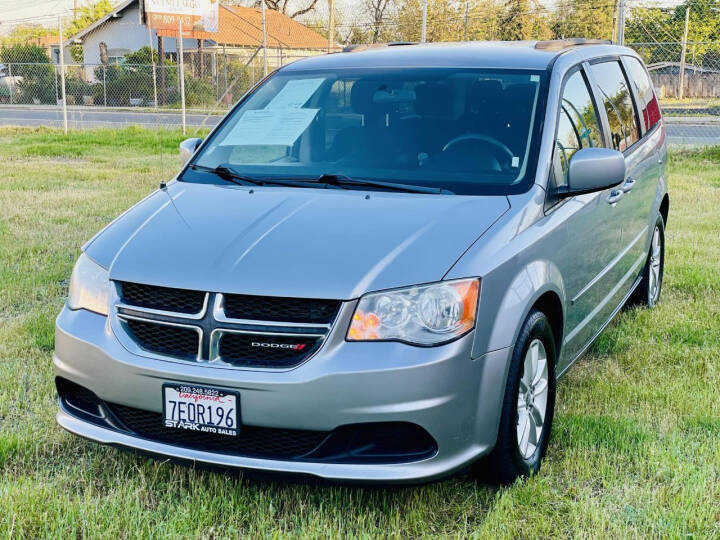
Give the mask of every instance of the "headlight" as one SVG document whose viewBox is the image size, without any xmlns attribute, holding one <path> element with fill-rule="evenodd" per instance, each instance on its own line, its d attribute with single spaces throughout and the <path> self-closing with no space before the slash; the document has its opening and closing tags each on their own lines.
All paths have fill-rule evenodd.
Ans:
<svg viewBox="0 0 720 540">
<path fill-rule="evenodd" d="M 396 340 L 419 345 L 434 345 L 450 341 L 462 335 L 474 327 L 479 293 L 479 279 L 463 279 L 382 292 L 367 294 L 360 299 L 347 334 L 347 340 L 356 341 Z"/>
<path fill-rule="evenodd" d="M 70 280 L 68 300 L 68 307 L 73 310 L 86 309 L 107 316 L 109 301 L 109 283 L 108 272 L 82 253 L 75 265 Z"/>
</svg>

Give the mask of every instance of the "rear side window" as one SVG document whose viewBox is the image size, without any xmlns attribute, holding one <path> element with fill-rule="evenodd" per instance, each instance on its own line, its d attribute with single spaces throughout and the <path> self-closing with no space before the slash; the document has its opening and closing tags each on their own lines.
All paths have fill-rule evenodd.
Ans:
<svg viewBox="0 0 720 540">
<path fill-rule="evenodd" d="M 603 103 L 608 119 L 613 148 L 623 151 L 639 139 L 639 130 L 628 84 L 618 61 L 610 61 L 591 65 L 592 74 L 599 89 L 602 97 Z"/>
<path fill-rule="evenodd" d="M 634 57 L 626 57 L 629 75 L 635 87 L 639 100 L 638 106 L 641 110 L 640 116 L 644 124 L 646 131 L 651 129 L 659 122 L 661 115 L 658 101 L 653 88 L 652 82 L 646 71 L 639 60 Z"/>
<path fill-rule="evenodd" d="M 570 159 L 577 150 L 583 148 L 604 146 L 599 126 L 598 117 L 587 85 L 582 72 L 578 70 L 567 79 L 563 91 L 558 120 L 558 128 L 552 165 L 552 172 L 553 182 L 557 188 L 567 184 L 567 170 Z"/>
</svg>

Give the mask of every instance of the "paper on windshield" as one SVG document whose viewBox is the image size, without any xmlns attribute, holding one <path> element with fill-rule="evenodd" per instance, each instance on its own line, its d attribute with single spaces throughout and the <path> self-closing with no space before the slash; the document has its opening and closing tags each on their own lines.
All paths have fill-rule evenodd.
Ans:
<svg viewBox="0 0 720 540">
<path fill-rule="evenodd" d="M 325 80 L 325 78 L 311 78 L 303 79 L 289 80 L 285 85 L 266 106 L 265 109 L 283 109 L 292 108 L 297 109 L 302 107 L 310 98 Z"/>
<path fill-rule="evenodd" d="M 318 113 L 319 109 L 296 108 L 275 109 L 267 109 L 245 111 L 228 136 L 222 141 L 221 146 L 266 145 L 292 146 L 308 127 Z"/>
</svg>

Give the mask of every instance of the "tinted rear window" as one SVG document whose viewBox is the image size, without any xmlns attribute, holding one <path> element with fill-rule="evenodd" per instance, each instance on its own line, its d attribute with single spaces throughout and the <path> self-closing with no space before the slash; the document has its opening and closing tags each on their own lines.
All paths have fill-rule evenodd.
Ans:
<svg viewBox="0 0 720 540">
<path fill-rule="evenodd" d="M 638 107 L 641 109 L 640 114 L 646 130 L 649 130 L 657 124 L 661 118 L 661 115 L 658 101 L 654 91 L 652 82 L 646 71 L 639 60 L 634 57 L 626 57 L 629 71 L 629 75 L 636 89 L 639 99 Z"/>
</svg>

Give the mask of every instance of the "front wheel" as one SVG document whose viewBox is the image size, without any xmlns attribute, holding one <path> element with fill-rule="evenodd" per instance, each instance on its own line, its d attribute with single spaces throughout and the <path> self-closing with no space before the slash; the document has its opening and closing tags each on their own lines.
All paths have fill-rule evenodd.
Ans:
<svg viewBox="0 0 720 540">
<path fill-rule="evenodd" d="M 533 309 L 524 323 L 515 346 L 508 375 L 497 441 L 494 450 L 478 464 L 476 471 L 481 478 L 495 483 L 508 484 L 521 476 L 528 476 L 537 472 L 548 445 L 553 418 L 555 401 L 555 367 L 556 353 L 554 337 L 549 320 L 542 312 Z"/>
</svg>

